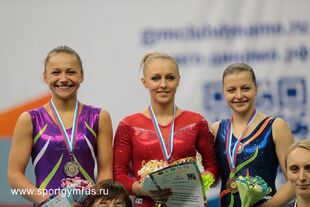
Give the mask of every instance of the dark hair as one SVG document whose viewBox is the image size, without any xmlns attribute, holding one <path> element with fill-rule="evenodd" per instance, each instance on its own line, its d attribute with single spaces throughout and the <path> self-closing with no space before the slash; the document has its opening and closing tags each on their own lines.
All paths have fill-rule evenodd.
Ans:
<svg viewBox="0 0 310 207">
<path fill-rule="evenodd" d="M 46 70 L 46 67 L 48 62 L 50 58 L 53 54 L 64 53 L 68 54 L 73 55 L 76 57 L 81 68 L 82 73 L 84 72 L 83 69 L 82 62 L 80 57 L 76 51 L 71 48 L 67 46 L 59 46 L 55 48 L 50 51 L 45 59 L 44 66 L 44 70 Z"/>
<path fill-rule="evenodd" d="M 310 151 L 310 140 L 308 139 L 303 139 L 299 141 L 294 143 L 295 144 L 291 145 L 286 155 L 285 160 L 285 168 L 287 168 L 287 159 L 289 154 L 294 150 L 298 148 L 302 148 L 307 150 Z"/>
<path fill-rule="evenodd" d="M 118 199 L 124 200 L 126 207 L 132 207 L 132 203 L 128 193 L 124 186 L 120 183 L 111 179 L 106 179 L 108 180 L 103 180 L 98 183 L 91 188 L 94 189 L 96 193 L 94 194 L 89 195 L 86 199 L 83 204 L 84 207 L 90 207 L 99 200 L 104 201 Z M 102 193 L 103 189 L 104 190 L 108 191 L 106 193 Z"/>
<path fill-rule="evenodd" d="M 141 67 L 143 71 L 144 72 L 151 60 L 158 59 L 164 59 L 172 61 L 174 63 L 177 70 L 178 72 L 179 70 L 178 65 L 176 60 L 171 56 L 165 53 L 159 52 L 151 52 L 153 53 L 149 53 L 145 54 L 140 64 Z"/>
<path fill-rule="evenodd" d="M 225 69 L 225 70 L 222 77 L 222 83 L 224 83 L 224 79 L 227 75 L 235 73 L 245 72 L 246 71 L 250 72 L 252 79 L 253 82 L 256 87 L 257 87 L 257 84 L 255 74 L 252 68 L 248 65 L 244 63 L 235 63 L 230 65 Z"/>
</svg>

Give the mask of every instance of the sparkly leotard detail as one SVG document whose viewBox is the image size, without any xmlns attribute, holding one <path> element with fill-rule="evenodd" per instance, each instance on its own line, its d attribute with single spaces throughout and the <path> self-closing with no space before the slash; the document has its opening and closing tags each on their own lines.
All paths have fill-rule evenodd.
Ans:
<svg viewBox="0 0 310 207">
<path fill-rule="evenodd" d="M 56 189 L 61 188 L 61 179 L 68 177 L 64 172 L 64 166 L 70 159 L 69 153 L 66 146 L 63 136 L 57 125 L 48 113 L 45 108 L 39 106 L 39 108 L 29 111 L 32 120 L 33 130 L 33 147 L 31 155 L 36 179 L 36 187 L 43 189 Z M 78 163 L 80 170 L 78 176 L 89 181 L 94 183 L 97 171 L 97 138 L 100 109 L 87 105 L 83 105 L 78 120 L 78 126 L 74 150 L 74 158 Z M 71 129 L 67 129 L 67 133 L 71 134 L 72 127 Z"/>
<path fill-rule="evenodd" d="M 132 194 L 132 186 L 135 181 L 141 179 L 137 173 L 137 171 L 142 168 L 142 163 L 151 160 L 164 160 L 164 158 L 158 137 L 154 128 L 151 118 L 147 117 L 140 113 L 136 113 L 125 118 L 119 123 L 115 136 L 114 149 L 114 178 L 118 181 L 124 184 L 128 191 Z M 214 138 L 209 129 L 207 121 L 200 115 L 196 113 L 188 111 L 184 111 L 176 117 L 174 129 L 173 151 L 171 156 L 170 161 L 176 160 L 187 157 L 196 157 L 196 149 L 202 156 L 202 163 L 205 169 L 211 172 L 217 177 L 218 172 L 218 168 L 215 155 Z M 172 123 L 165 125 L 159 125 L 164 138 L 167 140 L 170 134 L 170 127 Z M 151 199 L 145 197 L 140 205 L 135 202 L 135 206 L 152 207 L 154 204 Z"/>
<path fill-rule="evenodd" d="M 234 174 L 234 177 L 249 175 L 253 177 L 257 175 L 264 179 L 268 185 L 272 188 L 272 192 L 268 195 L 271 196 L 276 193 L 275 181 L 279 164 L 277 157 L 272 135 L 272 124 L 274 119 L 270 117 L 267 117 L 259 123 L 257 127 L 252 131 L 250 135 L 242 139 L 242 143 L 246 142 L 247 140 L 252 139 L 252 141 L 244 147 L 242 153 L 237 155 L 236 164 L 237 172 L 231 172 L 229 166 L 226 154 L 226 140 L 227 136 L 226 135 L 230 120 L 226 119 L 221 121 L 219 127 L 216 139 L 217 158 L 218 157 L 221 174 L 221 189 L 220 202 L 222 207 L 240 207 L 241 203 L 240 198 L 238 193 L 230 193 L 226 187 L 226 183 Z M 233 135 L 231 150 L 238 139 Z M 262 201 L 258 202 L 255 206 L 266 201 L 264 198 Z M 242 164 L 246 165 L 239 169 L 238 166 L 242 166 Z"/>
</svg>

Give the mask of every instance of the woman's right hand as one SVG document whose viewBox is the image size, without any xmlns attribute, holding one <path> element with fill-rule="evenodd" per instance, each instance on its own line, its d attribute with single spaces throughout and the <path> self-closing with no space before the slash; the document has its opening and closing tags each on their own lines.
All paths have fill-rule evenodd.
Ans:
<svg viewBox="0 0 310 207">
<path fill-rule="evenodd" d="M 172 193 L 171 189 L 161 189 L 163 190 L 149 191 L 147 193 L 149 196 L 150 197 L 155 201 L 155 203 L 159 204 L 163 204 L 165 205 L 168 200 L 172 194 Z"/>
<path fill-rule="evenodd" d="M 152 198 L 156 203 L 165 204 L 167 204 L 166 203 L 171 195 L 172 195 L 172 193 L 171 189 L 154 190 L 152 191 L 143 191 L 141 184 L 137 181 L 133 184 L 133 189 L 134 193 L 138 196 L 147 196 Z"/>
</svg>

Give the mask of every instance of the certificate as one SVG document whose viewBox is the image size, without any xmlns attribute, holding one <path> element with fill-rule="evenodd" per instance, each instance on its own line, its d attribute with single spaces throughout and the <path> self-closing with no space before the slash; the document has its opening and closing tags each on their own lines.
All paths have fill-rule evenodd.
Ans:
<svg viewBox="0 0 310 207">
<path fill-rule="evenodd" d="M 205 206 L 206 199 L 205 194 L 203 188 L 201 175 L 198 167 L 195 161 L 190 161 L 167 167 L 157 171 L 150 173 L 144 180 L 142 184 L 143 190 L 158 190 L 162 189 L 171 188 L 172 194 L 167 202 L 167 206 L 190 207 L 201 207 Z"/>
<path fill-rule="evenodd" d="M 38 205 L 38 206 L 43 207 L 71 207 L 73 203 L 73 199 L 71 197 L 67 197 L 60 195 L 56 196 L 51 196 L 53 197 L 49 200 Z"/>
</svg>

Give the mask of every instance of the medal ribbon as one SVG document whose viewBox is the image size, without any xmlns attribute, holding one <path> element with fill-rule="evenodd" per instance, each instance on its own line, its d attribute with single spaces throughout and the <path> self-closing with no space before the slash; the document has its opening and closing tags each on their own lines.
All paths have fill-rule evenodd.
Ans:
<svg viewBox="0 0 310 207">
<path fill-rule="evenodd" d="M 173 121 L 170 128 L 169 146 L 170 154 L 168 154 L 168 153 L 163 136 L 160 129 L 159 125 L 154 112 L 151 106 L 150 104 L 149 109 L 149 110 L 151 114 L 153 123 L 155 127 L 158 137 L 160 141 L 161 146 L 164 156 L 167 162 L 169 160 L 172 154 L 173 148 L 174 129 L 175 118 L 176 112 L 176 106 L 174 106 L 173 111 Z"/>
<path fill-rule="evenodd" d="M 54 114 L 55 118 L 56 116 L 57 123 L 56 123 L 58 127 L 62 133 L 64 140 L 70 155 L 71 156 L 74 149 L 75 140 L 77 132 L 78 118 L 79 106 L 78 101 L 76 101 L 74 114 L 72 130 L 71 135 L 71 139 L 69 136 L 67 132 L 60 116 L 51 98 L 50 103 L 50 105 Z"/>
<path fill-rule="evenodd" d="M 236 166 L 235 166 L 237 155 L 238 148 L 240 144 L 242 138 L 244 134 L 249 126 L 253 121 L 255 118 L 257 114 L 256 109 L 255 109 L 252 114 L 250 118 L 247 123 L 247 124 L 245 128 L 242 132 L 240 136 L 237 140 L 233 147 L 232 151 L 231 152 L 232 144 L 232 130 L 233 132 L 232 125 L 233 117 L 230 118 L 230 120 L 229 124 L 227 128 L 226 137 L 226 155 L 229 165 L 231 171 L 234 171 Z"/>
</svg>

